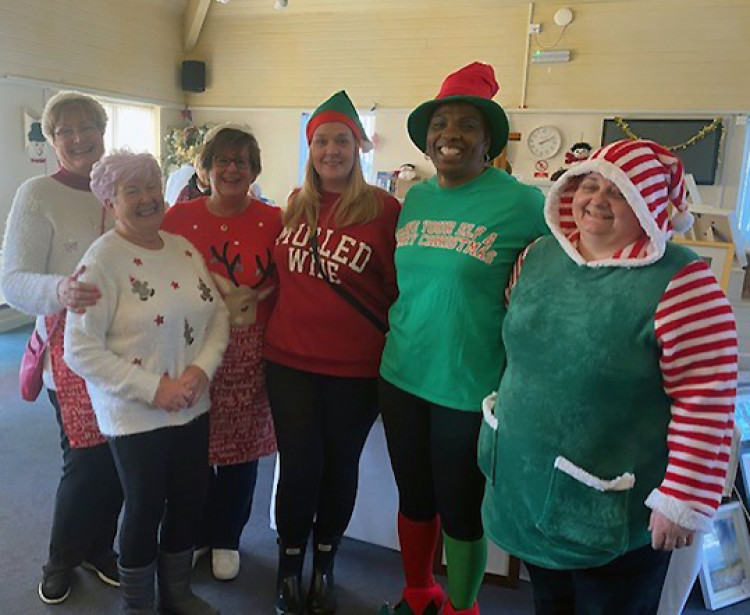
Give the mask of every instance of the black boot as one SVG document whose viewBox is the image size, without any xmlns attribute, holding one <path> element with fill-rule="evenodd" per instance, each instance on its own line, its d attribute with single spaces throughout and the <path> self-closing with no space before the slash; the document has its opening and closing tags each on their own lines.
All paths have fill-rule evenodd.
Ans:
<svg viewBox="0 0 750 615">
<path fill-rule="evenodd" d="M 154 586 L 156 566 L 156 560 L 149 565 L 139 568 L 125 568 L 118 565 L 119 576 L 121 591 L 121 615 L 155 615 L 156 611 L 154 610 L 155 590 Z"/>
<path fill-rule="evenodd" d="M 299 547 L 292 547 L 279 540 L 279 559 L 277 577 L 277 593 L 275 605 L 276 615 L 303 615 L 304 611 L 301 587 L 301 577 L 305 553 L 305 546 Z"/>
<path fill-rule="evenodd" d="M 307 602 L 308 611 L 310 615 L 332 615 L 336 609 L 336 599 L 333 570 L 335 557 L 340 539 L 332 541 L 320 542 L 316 541 L 313 562 L 313 574 Z"/>
<path fill-rule="evenodd" d="M 192 593 L 190 581 L 192 572 L 192 565 L 193 549 L 178 553 L 159 553 L 158 562 L 159 608 L 162 615 L 219 615 L 219 611 L 197 596 Z"/>
</svg>

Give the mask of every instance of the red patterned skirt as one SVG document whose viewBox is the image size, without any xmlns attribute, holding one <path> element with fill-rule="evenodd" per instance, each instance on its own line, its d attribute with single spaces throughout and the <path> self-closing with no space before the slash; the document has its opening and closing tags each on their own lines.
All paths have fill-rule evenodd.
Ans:
<svg viewBox="0 0 750 615">
<path fill-rule="evenodd" d="M 48 345 L 57 397 L 60 408 L 63 427 L 72 448 L 86 448 L 95 446 L 105 443 L 106 439 L 99 430 L 96 418 L 84 380 L 70 370 L 63 358 L 63 347 L 65 323 L 65 319 L 53 330 L 56 317 L 52 315 L 45 318 L 46 331 L 53 331 Z"/>
<path fill-rule="evenodd" d="M 265 363 L 262 357 L 262 350 L 265 325 L 256 324 L 245 327 L 231 328 L 228 347 L 221 364 L 210 385 L 211 407 L 209 414 L 210 429 L 209 446 L 209 463 L 213 465 L 229 465 L 247 462 L 275 452 L 276 446 L 275 434 L 265 385 Z"/>
</svg>

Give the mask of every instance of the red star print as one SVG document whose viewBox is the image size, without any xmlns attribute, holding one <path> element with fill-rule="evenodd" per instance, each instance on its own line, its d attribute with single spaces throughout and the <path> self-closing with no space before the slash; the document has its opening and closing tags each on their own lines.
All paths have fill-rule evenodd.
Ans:
<svg viewBox="0 0 750 615">
<path fill-rule="evenodd" d="M 135 358 L 132 363 L 139 366 L 142 365 L 142 360 L 139 358 Z"/>
<path fill-rule="evenodd" d="M 158 327 L 162 325 L 164 321 L 164 317 L 161 315 L 157 315 L 154 321 Z"/>
<path fill-rule="evenodd" d="M 192 252 L 189 250 L 185 250 L 185 255 L 189 257 L 192 257 Z"/>
<path fill-rule="evenodd" d="M 134 276 L 131 275 L 129 276 L 129 280 L 132 284 L 135 280 Z"/>
<path fill-rule="evenodd" d="M 172 288 L 176 290 L 177 289 L 179 288 L 179 284 L 175 281 L 172 281 L 171 284 Z"/>
<path fill-rule="evenodd" d="M 136 266 L 141 266 L 143 265 L 143 261 L 139 258 L 137 257 L 133 259 L 133 261 Z"/>
</svg>

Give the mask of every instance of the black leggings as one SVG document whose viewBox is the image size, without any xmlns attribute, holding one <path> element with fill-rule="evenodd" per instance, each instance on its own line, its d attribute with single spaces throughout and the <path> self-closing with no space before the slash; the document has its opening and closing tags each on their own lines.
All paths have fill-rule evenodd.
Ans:
<svg viewBox="0 0 750 615">
<path fill-rule="evenodd" d="M 337 377 L 315 374 L 268 362 L 266 371 L 268 392 L 276 433 L 280 464 L 280 471 L 276 497 L 276 520 L 279 536 L 286 545 L 300 547 L 306 544 L 315 518 L 315 541 L 323 543 L 334 543 L 341 537 L 351 518 L 357 492 L 359 459 L 367 436 L 377 415 L 376 399 L 377 379 Z"/>
<path fill-rule="evenodd" d="M 185 425 L 177 427 L 168 427 L 137 434 L 111 438 L 109 442 L 125 496 L 124 512 L 120 530 L 120 564 L 127 568 L 141 568 L 156 560 L 157 548 L 166 553 L 179 553 L 190 549 L 194 544 L 204 504 L 208 481 L 208 412 Z"/>
<path fill-rule="evenodd" d="M 404 391 L 381 379 L 379 390 L 379 399 L 391 462 L 399 493 L 399 511 L 406 517 L 414 521 L 427 521 L 439 514 L 444 531 L 452 538 L 465 541 L 475 541 L 483 537 L 481 506 L 484 493 L 485 480 L 477 465 L 477 445 L 482 413 L 456 410 L 434 404 Z"/>
<path fill-rule="evenodd" d="M 47 574 L 60 570 L 69 570 L 77 566 L 84 560 L 95 562 L 106 560 L 112 553 L 123 496 L 120 484 L 110 448 L 104 443 L 92 447 L 72 448 L 63 426 L 60 407 L 55 391 L 48 390 L 49 399 L 54 407 L 59 428 L 63 462 L 62 476 L 57 488 L 50 539 L 49 558 L 44 568 Z"/>
</svg>

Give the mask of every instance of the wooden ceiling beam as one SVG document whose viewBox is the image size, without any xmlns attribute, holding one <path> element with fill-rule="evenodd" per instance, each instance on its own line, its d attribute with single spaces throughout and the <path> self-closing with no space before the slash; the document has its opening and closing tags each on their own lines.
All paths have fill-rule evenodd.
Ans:
<svg viewBox="0 0 750 615">
<path fill-rule="evenodd" d="M 190 0 L 186 8 L 184 22 L 184 53 L 188 54 L 195 48 L 209 8 L 211 0 Z"/>
</svg>

